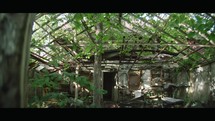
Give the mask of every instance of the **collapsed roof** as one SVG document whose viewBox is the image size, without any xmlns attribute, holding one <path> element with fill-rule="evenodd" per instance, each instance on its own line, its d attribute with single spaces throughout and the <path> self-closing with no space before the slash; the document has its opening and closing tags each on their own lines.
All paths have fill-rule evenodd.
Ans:
<svg viewBox="0 0 215 121">
<path fill-rule="evenodd" d="M 99 51 L 102 55 L 102 63 L 101 61 L 102 70 L 115 71 L 124 68 L 126 64 L 128 70 L 152 69 L 160 67 L 166 69 L 179 68 L 177 67 L 186 68 L 190 68 L 199 65 L 209 63 L 215 59 L 214 53 L 215 41 L 214 26 L 215 28 L 215 14 L 211 13 L 99 13 L 95 14 L 91 13 L 58 13 L 54 14 L 44 13 L 39 13 L 36 17 L 33 28 L 31 47 L 31 64 L 30 68 L 41 68 L 42 65 L 46 65 L 52 67 L 52 69 L 58 70 L 67 67 L 76 67 L 77 64 L 81 66 L 82 70 L 93 70 L 95 52 Z M 102 23 L 102 35 L 96 35 L 96 26 L 98 23 Z M 99 44 L 94 41 L 100 41 L 100 44 Z M 98 40 L 98 36 L 103 36 Z"/>
</svg>

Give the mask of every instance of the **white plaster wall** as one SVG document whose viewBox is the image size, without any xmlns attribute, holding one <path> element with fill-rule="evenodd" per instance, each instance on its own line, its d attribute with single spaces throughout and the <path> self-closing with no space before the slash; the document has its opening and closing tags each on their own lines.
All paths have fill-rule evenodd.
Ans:
<svg viewBox="0 0 215 121">
<path fill-rule="evenodd" d="M 141 79 L 143 83 L 142 84 L 143 87 L 147 89 L 150 88 L 151 75 L 151 71 L 149 70 L 143 70 L 143 74 L 141 78 Z"/>
<path fill-rule="evenodd" d="M 176 95 L 177 98 L 181 98 L 185 99 L 187 97 L 194 101 L 199 101 L 205 103 L 209 100 L 210 96 L 210 92 L 215 89 L 215 63 L 205 66 L 201 67 L 199 67 L 193 71 L 188 72 L 184 71 L 181 72 L 177 74 L 176 80 L 175 82 L 173 78 L 173 83 L 180 84 L 182 83 L 190 85 L 192 87 L 186 88 L 188 89 L 182 90 L 177 92 Z"/>
<path fill-rule="evenodd" d="M 128 75 L 127 71 L 122 70 L 124 71 L 119 71 L 118 74 L 118 80 L 117 83 L 118 81 L 118 86 L 128 86 Z"/>
<path fill-rule="evenodd" d="M 210 65 L 206 66 L 197 68 L 194 72 L 194 85 L 193 100 L 197 100 L 203 102 L 203 103 L 207 103 L 207 102 L 209 98 L 210 92 L 210 82 L 211 76 L 210 74 L 211 72 L 209 67 Z"/>
<path fill-rule="evenodd" d="M 215 63 L 211 64 L 211 74 L 210 72 L 211 78 L 210 89 L 213 102 L 214 100 L 215 102 Z"/>
</svg>

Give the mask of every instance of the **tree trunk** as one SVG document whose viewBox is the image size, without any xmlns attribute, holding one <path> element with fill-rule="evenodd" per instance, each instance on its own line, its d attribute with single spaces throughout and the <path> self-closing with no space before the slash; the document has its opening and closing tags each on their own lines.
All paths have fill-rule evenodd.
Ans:
<svg viewBox="0 0 215 121">
<path fill-rule="evenodd" d="M 94 56 L 94 76 L 93 74 L 94 79 L 93 82 L 96 89 L 93 93 L 93 102 L 96 106 L 101 107 L 102 98 L 103 98 L 102 94 L 97 92 L 96 90 L 100 90 L 103 89 L 103 82 L 102 75 L 101 64 L 102 58 L 101 53 L 100 53 L 97 51 Z M 97 35 L 102 32 L 102 23 L 98 23 L 100 24 L 97 24 L 96 31 L 96 33 Z M 97 40 L 96 43 L 97 43 L 96 46 L 101 43 L 101 40 Z"/>
<path fill-rule="evenodd" d="M 5 108 L 23 108 L 27 106 L 27 95 L 26 90 L 27 76 L 27 69 L 29 58 L 29 47 L 32 31 L 32 27 L 35 14 L 14 13 L 8 14 L 10 13 L 1 13 L 0 16 L 0 71 L 0 107 Z"/>
<path fill-rule="evenodd" d="M 78 88 L 78 83 L 74 83 L 75 85 L 75 99 L 73 100 L 77 101 L 78 97 L 78 90 L 79 86 Z M 77 78 L 79 74 L 79 72 L 80 66 L 78 64 L 76 67 L 76 72 L 75 70 L 76 76 Z M 76 103 L 75 106 L 76 108 Z"/>
</svg>

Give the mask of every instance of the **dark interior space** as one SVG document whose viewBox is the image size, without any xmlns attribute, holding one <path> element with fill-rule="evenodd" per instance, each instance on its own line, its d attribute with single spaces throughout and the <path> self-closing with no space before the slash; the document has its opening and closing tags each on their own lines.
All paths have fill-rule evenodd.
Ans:
<svg viewBox="0 0 215 121">
<path fill-rule="evenodd" d="M 103 89 L 108 91 L 107 92 L 107 93 L 103 95 L 103 99 L 106 101 L 108 101 L 112 100 L 112 90 L 114 86 L 114 78 L 116 73 L 114 72 L 104 72 L 104 73 L 103 77 L 104 75 L 103 79 L 104 79 L 103 85 Z"/>
</svg>

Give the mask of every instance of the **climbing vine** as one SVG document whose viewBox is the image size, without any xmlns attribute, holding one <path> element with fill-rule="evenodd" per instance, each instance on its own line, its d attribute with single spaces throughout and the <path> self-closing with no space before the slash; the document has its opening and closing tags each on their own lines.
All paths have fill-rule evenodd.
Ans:
<svg viewBox="0 0 215 121">
<path fill-rule="evenodd" d="M 162 61 L 157 56 L 166 52 L 175 53 L 163 61 L 178 63 L 181 69 L 191 69 L 196 67 L 200 64 L 212 61 L 215 59 L 214 53 L 215 51 L 214 47 L 215 43 L 214 27 L 214 14 L 204 13 L 65 13 L 63 14 L 45 14 L 37 18 L 36 22 L 34 24 L 31 46 L 31 57 L 30 62 L 39 66 L 41 63 L 46 64 L 50 67 L 62 72 L 62 74 L 44 72 L 44 75 L 36 75 L 32 80 L 32 87 L 42 87 L 47 86 L 51 88 L 57 88 L 58 86 L 57 80 L 65 80 L 69 79 L 74 81 L 83 87 L 84 85 L 90 90 L 95 90 L 95 87 L 89 83 L 89 79 L 82 76 L 78 76 L 73 73 L 71 73 L 64 70 L 75 67 L 83 62 L 93 62 L 94 55 L 95 53 L 104 54 L 108 50 L 113 50 L 119 53 L 119 58 L 121 59 L 126 56 L 132 58 L 131 56 L 140 55 L 140 57 L 132 60 L 132 61 L 137 62 L 137 61 L 143 64 L 154 64 Z M 102 23 L 102 32 L 97 33 L 97 27 L 98 23 Z M 98 90 L 97 92 L 102 94 L 107 93 L 103 90 Z M 213 47 L 195 46 L 193 45 L 206 45 L 212 46 Z M 131 52 L 134 50 L 138 50 L 138 52 Z M 194 44 L 190 45 L 191 40 Z M 141 58 L 143 60 L 137 60 Z"/>
</svg>

